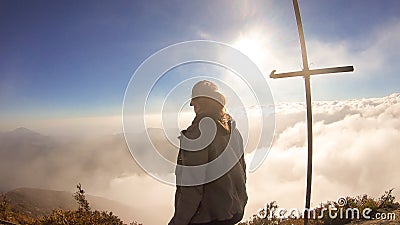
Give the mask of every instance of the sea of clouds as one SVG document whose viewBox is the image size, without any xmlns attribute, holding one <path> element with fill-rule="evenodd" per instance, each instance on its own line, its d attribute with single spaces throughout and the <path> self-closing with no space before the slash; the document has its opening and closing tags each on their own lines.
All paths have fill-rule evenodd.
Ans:
<svg viewBox="0 0 400 225">
<path fill-rule="evenodd" d="M 122 134 L 91 137 L 72 137 L 44 135 L 22 129 L 0 133 L 0 188 L 4 191 L 23 186 L 73 191 L 76 184 L 80 181 L 88 193 L 102 196 L 125 203 L 135 209 L 136 220 L 145 224 L 159 224 L 166 223 L 172 215 L 175 188 L 153 179 L 138 167 L 129 153 Z M 313 207 L 328 200 L 335 200 L 342 196 L 354 196 L 364 194 L 379 197 L 386 190 L 395 188 L 394 193 L 399 197 L 400 179 L 400 148 L 400 94 L 396 93 L 382 98 L 357 99 L 341 101 L 313 101 L 314 139 L 312 196 L 311 200 Z M 275 200 L 281 206 L 289 209 L 295 207 L 302 209 L 304 204 L 307 148 L 305 112 L 305 105 L 301 103 L 278 103 L 275 108 L 276 122 L 275 134 L 271 149 L 263 164 L 254 172 L 248 174 L 248 189 L 249 199 L 244 219 L 248 219 L 267 203 Z M 161 146 L 159 151 L 171 158 L 176 156 L 176 148 L 163 142 L 163 138 L 157 136 L 155 145 Z M 137 138 L 138 143 L 147 137 L 145 133 L 138 133 Z M 161 174 L 167 172 L 155 166 L 153 170 Z M 247 163 L 251 160 L 253 152 L 246 154 Z M 154 146 L 143 146 L 143 150 Z M 154 134 L 159 134 L 157 129 Z"/>
</svg>

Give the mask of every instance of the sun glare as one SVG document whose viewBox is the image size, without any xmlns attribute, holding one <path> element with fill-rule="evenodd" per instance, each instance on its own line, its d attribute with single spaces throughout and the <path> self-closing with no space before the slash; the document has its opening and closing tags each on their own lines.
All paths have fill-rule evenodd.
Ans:
<svg viewBox="0 0 400 225">
<path fill-rule="evenodd" d="M 265 38 L 266 39 L 265 35 L 261 35 L 261 32 L 255 31 L 251 31 L 249 32 L 240 34 L 240 35 L 236 41 L 234 41 L 233 46 L 249 57 L 260 69 L 264 69 L 263 68 L 268 58 L 268 50 Z"/>
</svg>

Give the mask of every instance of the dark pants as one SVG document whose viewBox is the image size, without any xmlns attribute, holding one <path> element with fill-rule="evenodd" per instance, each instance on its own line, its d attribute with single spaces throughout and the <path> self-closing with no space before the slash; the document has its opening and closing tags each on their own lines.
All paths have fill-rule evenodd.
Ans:
<svg viewBox="0 0 400 225">
<path fill-rule="evenodd" d="M 188 225 L 233 225 L 237 223 L 243 218 L 243 214 L 235 214 L 231 219 L 222 221 L 213 221 L 206 223 L 192 223 Z"/>
</svg>

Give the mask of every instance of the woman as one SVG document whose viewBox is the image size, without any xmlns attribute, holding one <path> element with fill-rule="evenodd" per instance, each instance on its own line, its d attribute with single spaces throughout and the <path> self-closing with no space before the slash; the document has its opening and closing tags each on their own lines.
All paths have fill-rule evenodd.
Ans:
<svg viewBox="0 0 400 225">
<path fill-rule="evenodd" d="M 236 127 L 235 123 L 225 111 L 225 98 L 218 90 L 217 86 L 206 79 L 195 84 L 192 90 L 192 98 L 190 104 L 194 109 L 196 116 L 189 127 L 181 132 L 181 145 L 178 156 L 176 173 L 177 185 L 175 197 L 175 213 L 168 225 L 232 225 L 238 222 L 242 219 L 245 206 L 247 202 L 246 183 L 246 167 L 243 155 L 243 141 L 241 135 Z M 207 166 L 216 161 L 217 168 L 229 168 L 221 174 L 215 177 L 215 167 Z M 208 143 L 200 140 L 209 134 L 213 134 L 212 138 Z M 228 151 L 226 155 L 234 156 L 235 160 L 232 161 L 232 157 L 228 157 L 227 160 L 223 157 L 219 157 L 224 151 Z M 198 150 L 199 144 L 194 143 L 199 140 L 203 144 Z M 215 124 L 211 126 L 202 126 L 208 122 Z M 223 158 L 225 161 L 218 161 L 217 158 Z M 202 165 L 206 165 L 203 167 L 198 167 Z"/>
</svg>

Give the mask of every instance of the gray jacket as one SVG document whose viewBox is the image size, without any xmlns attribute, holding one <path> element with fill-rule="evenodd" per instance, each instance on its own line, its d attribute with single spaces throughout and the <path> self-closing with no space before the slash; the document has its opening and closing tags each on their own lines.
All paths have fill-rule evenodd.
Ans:
<svg viewBox="0 0 400 225">
<path fill-rule="evenodd" d="M 175 197 L 175 213 L 168 225 L 187 225 L 190 223 L 205 223 L 213 221 L 219 221 L 228 220 L 239 215 L 239 220 L 242 218 L 245 206 L 247 202 L 246 183 L 246 167 L 244 159 L 243 140 L 233 120 L 225 122 L 217 119 L 213 119 L 217 125 L 217 131 L 214 139 L 207 147 L 199 151 L 189 151 L 182 149 L 182 138 L 177 163 L 178 165 L 193 166 L 202 165 L 214 160 L 225 150 L 232 151 L 237 158 L 236 162 L 230 170 L 217 179 L 204 184 L 192 186 L 183 186 L 179 185 L 180 178 L 182 178 L 184 171 L 178 169 L 175 171 L 177 182 L 177 187 Z M 200 135 L 199 122 L 206 115 L 197 115 L 190 126 L 185 130 L 180 133 L 189 139 L 197 139 Z M 208 171 L 206 167 L 202 179 L 208 179 Z M 229 139 L 232 138 L 227 149 Z M 199 176 L 197 173 L 192 176 Z"/>
</svg>

